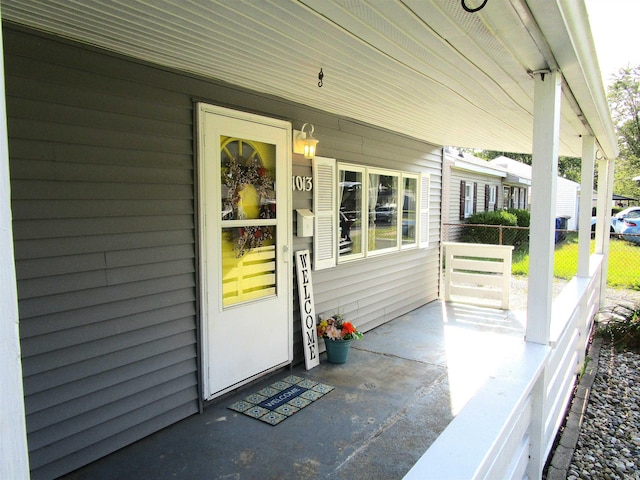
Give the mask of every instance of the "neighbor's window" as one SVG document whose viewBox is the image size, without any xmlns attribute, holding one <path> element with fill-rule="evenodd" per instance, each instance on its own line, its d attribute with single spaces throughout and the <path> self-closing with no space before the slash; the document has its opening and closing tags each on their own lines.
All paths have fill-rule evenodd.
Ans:
<svg viewBox="0 0 640 480">
<path fill-rule="evenodd" d="M 489 191 L 488 211 L 494 211 L 496 208 L 497 186 L 490 186 Z"/>
<path fill-rule="evenodd" d="M 473 215 L 474 184 L 470 182 L 465 183 L 464 200 L 464 217 L 467 218 Z"/>
<path fill-rule="evenodd" d="M 503 208 L 507 209 L 511 208 L 511 188 L 509 187 L 504 187 L 503 190 L 503 197 L 504 195 L 503 202 Z"/>
</svg>

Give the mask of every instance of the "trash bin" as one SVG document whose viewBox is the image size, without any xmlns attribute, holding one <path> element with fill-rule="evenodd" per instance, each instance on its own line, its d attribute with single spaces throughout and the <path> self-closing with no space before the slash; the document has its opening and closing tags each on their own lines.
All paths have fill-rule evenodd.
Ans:
<svg viewBox="0 0 640 480">
<path fill-rule="evenodd" d="M 566 239 L 566 232 L 568 225 L 568 221 L 571 216 L 560 216 L 555 218 L 555 226 L 556 230 L 555 235 L 555 242 L 556 244 Z"/>
</svg>

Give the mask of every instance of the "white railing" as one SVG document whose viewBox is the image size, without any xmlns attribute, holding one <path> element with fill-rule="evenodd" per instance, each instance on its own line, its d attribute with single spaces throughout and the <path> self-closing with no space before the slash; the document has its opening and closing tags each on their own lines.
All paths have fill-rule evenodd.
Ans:
<svg viewBox="0 0 640 480">
<path fill-rule="evenodd" d="M 445 478 L 453 480 L 541 478 L 543 468 L 570 401 L 576 376 L 582 366 L 594 315 L 599 308 L 603 255 L 591 255 L 589 278 L 573 278 L 553 303 L 551 325 L 551 340 L 549 346 L 524 341 L 520 353 L 493 375 L 455 418 L 404 478 L 408 480 Z"/>
<path fill-rule="evenodd" d="M 494 306 L 504 309 L 509 309 L 509 297 L 513 246 L 465 243 L 442 242 L 446 269 L 444 280 L 445 301 L 449 302 L 470 303 L 483 306 Z"/>
</svg>

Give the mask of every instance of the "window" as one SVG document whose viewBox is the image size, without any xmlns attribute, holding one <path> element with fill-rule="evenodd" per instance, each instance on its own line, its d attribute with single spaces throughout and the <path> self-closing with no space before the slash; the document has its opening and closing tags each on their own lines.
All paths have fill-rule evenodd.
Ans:
<svg viewBox="0 0 640 480">
<path fill-rule="evenodd" d="M 368 253 L 397 249 L 398 245 L 398 174 L 385 173 L 374 170 L 369 170 L 368 183 Z"/>
<path fill-rule="evenodd" d="M 495 211 L 496 209 L 496 205 L 497 191 L 498 187 L 496 186 L 490 186 L 489 189 L 489 193 L 488 206 L 487 210 L 490 211 Z"/>
<path fill-rule="evenodd" d="M 511 207 L 511 188 L 509 187 L 504 187 L 503 190 L 504 199 L 503 200 L 503 206 L 506 210 L 507 209 Z"/>
<path fill-rule="evenodd" d="M 428 241 L 428 214 L 429 176 L 339 163 L 337 168 L 338 184 L 337 192 L 338 224 L 337 230 L 339 235 L 337 256 L 339 262 L 347 261 L 405 249 L 426 246 Z"/>
<path fill-rule="evenodd" d="M 418 202 L 419 198 L 418 183 L 419 175 L 412 175 L 406 174 L 402 177 L 404 182 L 403 190 L 401 236 L 402 240 L 402 247 L 413 246 L 417 244 L 417 233 L 416 228 L 418 224 Z"/>
<path fill-rule="evenodd" d="M 513 191 L 512 207 L 515 208 L 519 208 L 520 204 L 519 201 L 519 197 L 520 189 L 518 188 L 514 188 Z"/>
<path fill-rule="evenodd" d="M 465 182 L 464 195 L 464 218 L 468 218 L 476 212 L 477 186 L 475 183 L 469 183 Z"/>
<path fill-rule="evenodd" d="M 364 252 L 363 245 L 364 236 L 362 231 L 364 207 L 363 183 L 364 179 L 364 168 L 356 167 L 347 168 L 339 167 L 338 202 L 339 210 L 338 214 L 339 218 L 339 256 L 349 256 L 352 258 L 362 257 Z"/>
</svg>

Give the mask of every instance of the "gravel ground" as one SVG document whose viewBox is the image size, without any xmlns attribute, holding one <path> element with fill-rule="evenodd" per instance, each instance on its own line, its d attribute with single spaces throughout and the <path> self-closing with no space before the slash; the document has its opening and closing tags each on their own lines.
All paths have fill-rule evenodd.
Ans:
<svg viewBox="0 0 640 480">
<path fill-rule="evenodd" d="M 632 352 L 617 352 L 608 344 L 604 343 L 601 347 L 597 371 L 588 402 L 577 444 L 567 476 L 567 480 L 588 479 L 640 479 L 640 354 Z"/>
</svg>

